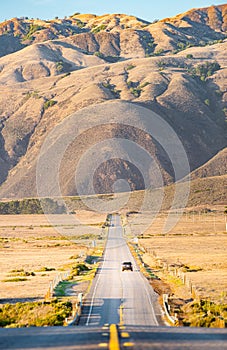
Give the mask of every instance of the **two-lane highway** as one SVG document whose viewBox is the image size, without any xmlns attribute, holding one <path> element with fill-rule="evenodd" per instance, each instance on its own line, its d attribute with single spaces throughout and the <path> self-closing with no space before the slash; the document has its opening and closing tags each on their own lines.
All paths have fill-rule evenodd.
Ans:
<svg viewBox="0 0 227 350">
<path fill-rule="evenodd" d="M 81 319 L 80 325 L 95 326 L 101 326 L 105 324 L 118 324 L 123 322 L 124 325 L 151 326 L 157 326 L 158 324 L 154 309 L 159 310 L 156 300 L 156 295 L 145 278 L 139 271 L 133 257 L 123 236 L 123 230 L 119 215 L 113 215 L 109 231 L 108 238 L 102 264 L 94 281 L 91 289 L 86 299 L 86 302 Z M 129 271 L 122 272 L 121 265 L 123 261 L 131 261 L 133 265 L 133 272 Z"/>
<path fill-rule="evenodd" d="M 87 297 L 81 320 L 80 326 L 70 327 L 53 327 L 14 329 L 6 329 L 0 328 L 0 349 L 9 350 L 46 350 L 93 350 L 102 348 L 112 350 L 128 349 L 145 350 L 155 349 L 160 350 L 189 350 L 226 349 L 227 339 L 227 329 L 215 329 L 180 327 L 164 327 L 158 326 L 157 317 L 159 311 L 156 300 L 156 296 L 146 280 L 138 270 L 134 260 L 123 237 L 120 217 L 116 214 L 112 220 L 102 264 L 94 280 L 90 291 Z M 121 271 L 121 261 L 133 261 L 134 271 Z M 109 328 L 106 323 L 111 324 Z"/>
</svg>

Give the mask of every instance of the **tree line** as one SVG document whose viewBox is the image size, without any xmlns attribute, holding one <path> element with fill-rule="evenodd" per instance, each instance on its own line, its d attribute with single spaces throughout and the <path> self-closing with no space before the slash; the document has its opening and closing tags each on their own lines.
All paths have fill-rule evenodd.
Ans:
<svg viewBox="0 0 227 350">
<path fill-rule="evenodd" d="M 66 209 L 64 205 L 60 205 L 57 201 L 54 200 L 49 198 L 46 198 L 41 200 L 37 199 L 29 199 L 17 200 L 5 202 L 0 202 L 0 215 L 9 214 L 13 215 L 16 214 L 44 214 L 44 212 L 50 214 L 61 214 L 66 213 Z"/>
</svg>

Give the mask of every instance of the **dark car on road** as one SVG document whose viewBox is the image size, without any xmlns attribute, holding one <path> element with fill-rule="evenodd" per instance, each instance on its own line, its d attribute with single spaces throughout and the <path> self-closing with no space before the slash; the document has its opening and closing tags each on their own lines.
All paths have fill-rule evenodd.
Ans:
<svg viewBox="0 0 227 350">
<path fill-rule="evenodd" d="M 122 265 L 122 271 L 129 270 L 133 271 L 133 267 L 131 262 L 123 262 Z"/>
</svg>

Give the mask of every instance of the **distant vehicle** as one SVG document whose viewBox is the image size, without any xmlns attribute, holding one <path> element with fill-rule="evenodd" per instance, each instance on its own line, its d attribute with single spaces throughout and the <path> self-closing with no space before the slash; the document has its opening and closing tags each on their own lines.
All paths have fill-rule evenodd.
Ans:
<svg viewBox="0 0 227 350">
<path fill-rule="evenodd" d="M 131 262 L 123 262 L 122 265 L 122 271 L 126 270 L 130 270 L 133 271 L 133 267 Z"/>
</svg>

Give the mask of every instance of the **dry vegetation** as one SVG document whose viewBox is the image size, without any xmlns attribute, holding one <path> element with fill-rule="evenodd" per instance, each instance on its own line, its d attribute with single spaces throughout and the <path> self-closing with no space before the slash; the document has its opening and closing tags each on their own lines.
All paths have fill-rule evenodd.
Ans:
<svg viewBox="0 0 227 350">
<path fill-rule="evenodd" d="M 215 327 L 225 327 L 227 323 L 227 295 L 226 291 L 227 279 L 226 247 L 227 243 L 226 217 L 220 207 L 216 207 L 213 212 L 200 207 L 190 209 L 184 213 L 177 225 L 166 234 L 163 231 L 167 221 L 167 214 L 159 214 L 148 229 L 146 229 L 151 221 L 151 216 L 147 215 L 136 215 L 137 219 L 135 221 L 135 215 L 128 215 L 128 221 L 131 225 L 131 229 L 127 232 L 133 236 L 140 232 L 139 247 L 139 253 L 143 262 L 145 263 L 145 274 L 149 277 L 154 290 L 160 295 L 165 294 L 169 295 L 170 310 L 173 315 L 178 314 L 178 324 L 186 326 Z M 143 226 L 143 233 L 136 228 L 140 221 Z M 162 297 L 160 301 L 162 304 Z"/>
<path fill-rule="evenodd" d="M 226 291 L 227 279 L 226 246 L 227 244 L 226 221 L 225 215 L 220 213 L 189 212 L 183 215 L 178 224 L 167 234 L 162 233 L 166 220 L 167 216 L 164 214 L 158 216 L 150 227 L 148 228 L 139 241 L 140 245 L 145 248 L 147 253 L 143 257 L 144 261 L 149 265 L 155 268 L 157 274 L 163 277 L 162 270 L 157 269 L 160 260 L 168 264 L 182 269 L 195 287 L 198 294 L 201 298 L 210 298 L 215 301 L 220 302 L 224 298 L 223 291 Z M 183 297 L 175 284 L 171 282 L 173 291 L 178 296 Z M 140 221 L 144 223 L 145 221 L 149 222 L 149 218 L 141 216 Z M 129 222 L 133 219 L 129 217 Z M 137 225 L 140 222 L 138 218 Z"/>
<path fill-rule="evenodd" d="M 170 124 L 181 139 L 189 159 L 190 167 L 193 171 L 188 207 L 193 207 L 168 234 L 162 234 L 166 215 L 137 215 L 136 221 L 131 214 L 128 219 L 131 224 L 131 235 L 145 233 L 139 244 L 150 251 L 142 257 L 167 283 L 177 297 L 190 297 L 189 291 L 178 279 L 164 275 L 158 260 L 181 267 L 196 287 L 199 296 L 219 301 L 227 296 L 222 293 L 226 289 L 227 270 L 225 250 L 227 238 L 223 213 L 227 198 L 226 183 L 226 98 L 226 4 L 192 11 L 154 23 L 149 23 L 127 15 L 107 15 L 101 16 L 76 14 L 63 20 L 57 18 L 51 21 L 31 20 L 25 18 L 8 20 L 0 24 L 0 109 L 2 120 L 0 156 L 2 160 L 0 179 L 0 194 L 2 198 L 20 198 L 36 196 L 36 168 L 41 146 L 50 131 L 70 115 L 77 112 L 76 117 L 81 121 L 84 117 L 91 128 L 68 147 L 61 164 L 60 179 L 62 193 L 67 196 L 76 196 L 75 179 L 75 170 L 81 155 L 92 147 L 105 139 L 116 137 L 134 141 L 149 152 L 160 169 L 165 186 L 162 210 L 168 210 L 171 206 L 175 188 L 171 183 L 175 180 L 173 170 L 168 158 L 154 140 L 143 133 L 143 119 L 138 119 L 137 129 L 114 125 L 92 129 L 92 125 L 108 110 L 108 119 L 113 121 L 116 115 L 123 115 L 126 121 L 132 119 L 133 113 L 141 115 L 139 106 L 143 106 L 146 113 L 155 112 Z M 0 216 L 0 278 L 1 302 L 23 301 L 43 298 L 51 281 L 59 271 L 67 271 L 73 266 L 71 257 L 86 255 L 88 249 L 95 240 L 103 244 L 102 227 L 105 217 L 85 212 L 86 204 L 78 197 L 69 197 L 67 201 L 68 208 L 79 220 L 79 224 L 69 223 L 64 215 L 55 220 L 54 227 L 41 215 Z M 120 161 L 113 161 L 98 169 L 94 182 L 96 193 L 110 193 L 117 174 L 132 183 L 131 190 L 144 188 L 139 175 L 135 173 L 135 169 Z M 152 189 L 148 193 L 147 210 L 154 211 L 160 198 L 160 183 L 154 183 L 152 173 L 149 182 Z M 145 191 L 132 192 L 126 211 L 141 211 Z M 202 203 L 210 210 L 207 205 L 221 205 L 220 211 L 207 214 L 202 209 L 200 214 L 191 212 Z M 83 171 L 86 184 L 86 175 L 98 160 L 94 156 Z M 106 208 L 116 198 L 108 194 L 102 204 Z M 86 203 L 91 206 L 98 198 L 90 196 Z M 177 209 L 182 206 L 182 195 L 175 202 Z M 179 184 L 180 193 L 184 196 L 184 184 Z M 119 160 L 126 150 L 119 148 Z M 127 194 L 123 193 L 118 196 L 123 201 Z M 105 149 L 99 149 L 100 154 L 105 154 Z"/>
<path fill-rule="evenodd" d="M 171 51 L 178 52 L 190 46 L 211 44 L 215 41 L 223 39 L 227 26 L 225 12 L 226 14 L 226 5 L 221 5 L 205 8 L 195 9 L 171 18 L 166 18 L 160 21 L 156 20 L 152 23 L 143 20 L 136 17 L 122 14 L 107 14 L 99 16 L 92 14 L 82 14 L 76 13 L 69 17 L 63 19 L 57 18 L 46 21 L 38 19 L 29 19 L 25 17 L 11 19 L 0 23 L 1 43 L 5 44 L 8 38 L 8 45 L 1 45 L 0 56 L 23 49 L 27 45 L 44 42 L 48 40 L 59 39 L 64 40 L 71 39 L 84 54 L 88 54 L 101 53 L 104 58 L 109 60 L 120 56 L 124 57 L 139 56 L 159 55 L 165 51 Z M 64 68 L 64 64 L 57 69 L 61 72 Z M 136 44 L 137 50 L 133 49 Z M 195 24 L 191 30 L 192 23 Z"/>
<path fill-rule="evenodd" d="M 44 215 L 9 215 L 0 216 L 0 277 L 1 303 L 30 300 L 41 299 L 45 296 L 50 283 L 56 276 L 60 272 L 65 272 L 69 270 L 75 258 L 79 256 L 83 260 L 90 251 L 92 246 L 91 244 L 95 239 L 99 239 L 101 230 L 100 226 L 105 222 L 105 216 L 86 213 L 82 212 L 77 215 L 81 218 L 81 225 L 75 226 L 71 226 L 64 220 L 64 216 L 59 216 L 54 227 L 48 222 Z M 98 244 L 103 245 L 103 240 L 98 240 Z M 59 231 L 65 234 L 60 234 Z"/>
<path fill-rule="evenodd" d="M 206 162 L 226 146 L 226 62 L 225 5 L 208 10 L 193 11 L 176 18 L 148 25 L 141 21 L 122 15 L 92 16 L 73 16 L 68 21 L 56 20 L 61 30 L 61 40 L 57 40 L 59 33 L 52 40 L 41 42 L 45 31 L 56 27 L 53 22 L 44 23 L 20 19 L 5 22 L 0 28 L 5 34 L 1 49 L 8 48 L 7 39 L 11 41 L 14 34 L 20 36 L 13 39 L 20 40 L 29 34 L 32 38 L 30 45 L 11 54 L 0 58 L 0 111 L 2 115 L 2 145 L 0 152 L 2 163 L 0 178 L 0 195 L 4 198 L 20 198 L 37 196 L 35 174 L 40 148 L 49 132 L 63 120 L 73 113 L 78 112 L 76 116 L 79 120 L 86 115 L 84 107 L 91 108 L 86 117 L 87 124 L 91 126 L 101 110 L 106 116 L 106 110 L 114 109 L 115 115 L 124 116 L 126 123 L 131 116 L 131 107 L 145 106 L 144 111 L 154 111 L 171 125 L 182 141 L 189 158 L 190 168 L 194 170 Z M 88 132 L 69 146 L 62 163 L 60 180 L 63 195 L 77 195 L 73 173 L 81 154 L 96 144 L 108 138 L 118 137 L 135 141 L 147 150 L 160 167 L 164 183 L 168 184 L 174 181 L 173 169 L 165 152 L 151 139 L 147 139 L 141 131 L 119 126 L 113 125 Z M 98 169 L 94 183 L 97 193 L 109 193 L 112 186 L 113 169 L 120 168 L 122 177 L 133 182 L 132 190 L 143 188 L 140 177 L 130 178 L 129 173 L 136 173 L 131 167 L 127 173 L 128 164 L 113 161 L 111 166 Z M 211 28 L 208 20 L 213 12 L 219 14 L 224 19 Z M 80 32 L 77 23 L 85 22 L 84 33 Z M 120 160 L 125 151 L 122 146 L 118 152 Z M 154 177 L 150 176 L 151 186 L 157 188 L 160 184 L 152 183 Z M 71 21 L 76 26 L 79 32 L 72 32 Z M 222 166 L 217 171 L 222 176 L 226 167 Z M 140 114 L 138 129 L 142 129 L 142 119 Z M 111 65 L 110 57 L 119 61 Z M 134 103 L 126 106 L 125 101 Z M 200 13 L 204 13 L 204 17 L 199 17 Z M 64 31 L 67 24 L 69 31 Z M 20 27 L 25 30 L 20 34 Z M 89 173 L 89 166 L 84 173 Z M 99 178 L 104 179 L 100 185 Z"/>
<path fill-rule="evenodd" d="M 71 314 L 72 310 L 72 303 L 69 301 L 59 301 L 56 299 L 46 302 L 31 302 L 11 304 L 5 304 L 1 307 L 0 320 L 0 326 L 9 328 L 22 327 L 36 326 L 40 327 L 45 326 L 60 326 L 64 325 L 65 319 Z"/>
<path fill-rule="evenodd" d="M 185 199 L 187 192 L 187 186 L 184 182 L 167 186 L 157 189 L 153 189 L 146 191 L 136 191 L 131 193 L 129 200 L 127 204 L 128 211 L 151 211 L 151 216 L 156 215 L 155 212 L 160 205 L 162 211 L 172 210 L 173 202 L 174 199 L 174 207 L 179 209 L 185 206 L 190 210 L 199 210 L 203 212 L 207 210 L 212 210 L 213 208 L 224 212 L 227 201 L 227 174 L 222 176 L 216 176 L 204 178 L 198 178 L 195 180 L 190 181 L 190 193 L 187 202 L 181 199 Z M 121 193 L 123 194 L 118 194 L 120 199 L 127 198 L 127 194 Z M 148 218 L 148 223 L 152 221 Z M 177 194 L 176 198 L 173 197 Z M 145 221 L 142 226 L 147 222 Z M 108 197 L 106 197 L 107 201 Z"/>
</svg>

